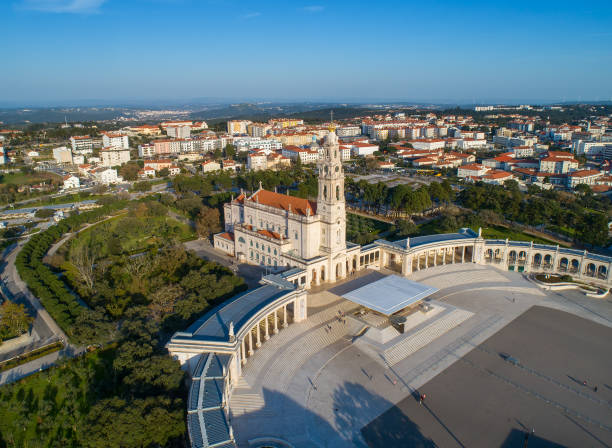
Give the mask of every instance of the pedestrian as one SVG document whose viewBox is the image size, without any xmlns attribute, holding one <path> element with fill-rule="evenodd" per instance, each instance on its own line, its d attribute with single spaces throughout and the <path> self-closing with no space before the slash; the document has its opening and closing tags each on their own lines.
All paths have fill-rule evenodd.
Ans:
<svg viewBox="0 0 612 448">
<path fill-rule="evenodd" d="M 419 405 L 423 405 L 422 404 L 426 397 L 426 394 L 424 393 L 420 395 L 420 398 Z"/>
<path fill-rule="evenodd" d="M 585 380 L 583 380 L 583 385 L 586 386 L 587 386 L 587 381 Z"/>
<path fill-rule="evenodd" d="M 598 388 L 596 385 L 593 389 L 594 392 L 596 393 L 598 389 Z"/>
<path fill-rule="evenodd" d="M 393 383 L 394 386 L 397 385 L 397 379 L 396 381 L 394 378 Z"/>
</svg>

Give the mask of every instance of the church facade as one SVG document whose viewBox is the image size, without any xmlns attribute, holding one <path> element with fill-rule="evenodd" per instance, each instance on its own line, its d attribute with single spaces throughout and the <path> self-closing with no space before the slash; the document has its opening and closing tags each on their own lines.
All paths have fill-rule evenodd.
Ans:
<svg viewBox="0 0 612 448">
<path fill-rule="evenodd" d="M 293 267 L 305 271 L 306 275 L 301 275 L 297 283 L 306 288 L 325 282 L 334 282 L 356 271 L 361 248 L 357 245 L 346 242 L 346 217 L 344 193 L 344 176 L 338 138 L 332 128 L 325 139 L 324 144 L 319 150 L 322 155 L 318 163 L 318 196 L 316 202 L 266 190 L 260 187 L 256 192 L 249 196 L 242 194 L 224 206 L 225 232 L 214 235 L 215 248 L 235 257 L 241 262 L 270 267 L 273 271 Z"/>
</svg>

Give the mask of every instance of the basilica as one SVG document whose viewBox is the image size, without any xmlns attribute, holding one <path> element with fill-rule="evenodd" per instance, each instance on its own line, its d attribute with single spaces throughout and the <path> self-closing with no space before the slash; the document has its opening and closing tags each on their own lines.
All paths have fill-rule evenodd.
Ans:
<svg viewBox="0 0 612 448">
<path fill-rule="evenodd" d="M 250 196 L 242 194 L 224 206 L 225 232 L 214 235 L 214 247 L 235 257 L 241 262 L 260 265 L 279 270 L 289 267 L 298 268 L 307 274 L 300 277 L 298 285 L 307 288 L 325 282 L 333 282 L 355 271 L 360 253 L 360 246 L 346 242 L 346 218 L 344 192 L 344 176 L 337 134 L 332 127 L 320 151 L 322 155 L 318 163 L 318 196 L 316 202 L 270 191 L 260 188 Z"/>
</svg>

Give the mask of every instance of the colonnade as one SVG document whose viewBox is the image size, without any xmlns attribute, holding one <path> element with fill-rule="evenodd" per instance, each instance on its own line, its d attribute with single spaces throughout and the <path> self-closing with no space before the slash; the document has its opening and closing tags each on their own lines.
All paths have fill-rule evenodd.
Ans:
<svg viewBox="0 0 612 448">
<path fill-rule="evenodd" d="M 242 339 L 240 345 L 240 354 L 241 364 L 244 365 L 247 363 L 247 358 L 253 356 L 255 349 L 261 347 L 263 338 L 264 341 L 270 340 L 271 334 L 275 335 L 279 333 L 279 327 L 288 328 L 290 318 L 288 308 L 291 303 L 295 307 L 295 303 L 291 302 L 285 304 L 266 315 L 255 324 Z"/>
</svg>

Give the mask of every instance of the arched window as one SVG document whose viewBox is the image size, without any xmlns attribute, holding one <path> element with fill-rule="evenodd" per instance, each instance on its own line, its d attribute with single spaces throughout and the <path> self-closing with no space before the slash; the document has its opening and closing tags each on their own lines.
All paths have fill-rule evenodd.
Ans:
<svg viewBox="0 0 612 448">
<path fill-rule="evenodd" d="M 339 200 L 340 200 L 340 190 L 339 186 L 336 186 L 336 199 Z"/>
<path fill-rule="evenodd" d="M 251 239 L 250 241 L 250 245 L 252 248 L 253 244 L 253 242 Z"/>
<path fill-rule="evenodd" d="M 240 243 L 245 243 L 245 241 L 243 237 L 239 237 L 238 240 Z"/>
</svg>

